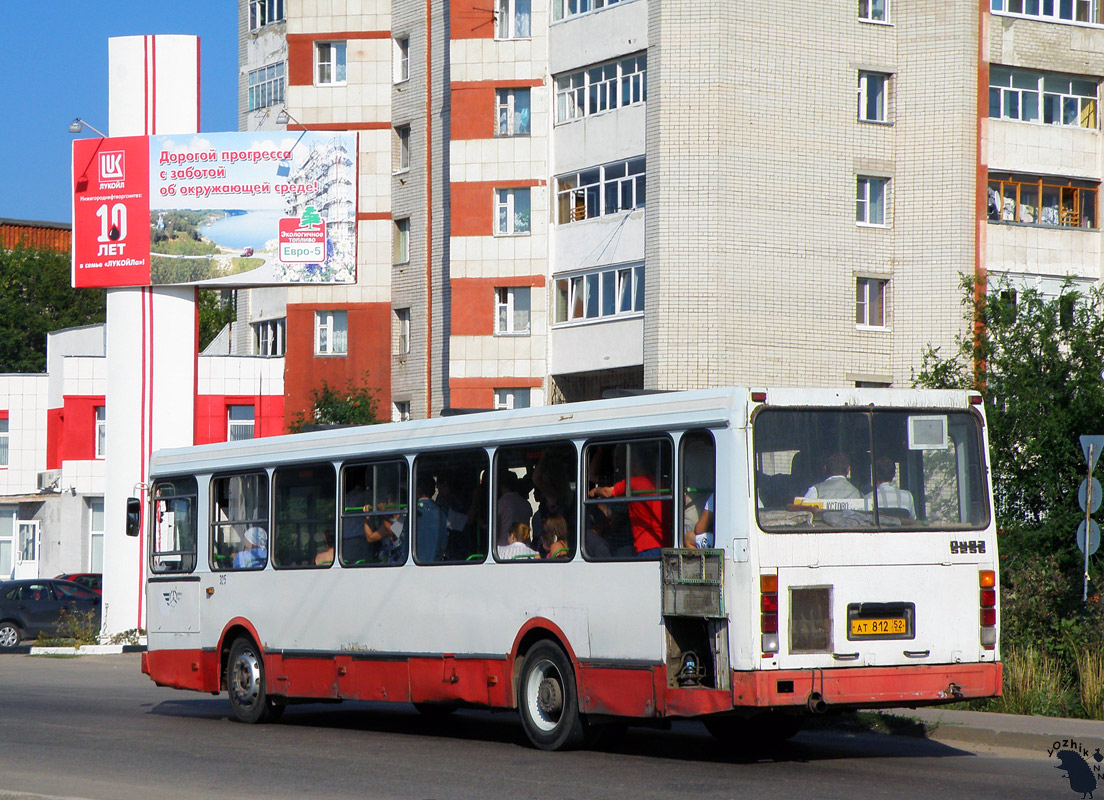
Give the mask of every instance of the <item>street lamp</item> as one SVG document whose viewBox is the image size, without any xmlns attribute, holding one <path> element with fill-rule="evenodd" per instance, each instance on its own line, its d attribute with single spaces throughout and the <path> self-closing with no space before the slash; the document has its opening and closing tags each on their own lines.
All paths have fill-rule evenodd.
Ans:
<svg viewBox="0 0 1104 800">
<path fill-rule="evenodd" d="M 103 138 L 108 138 L 107 136 L 96 128 L 79 117 L 75 117 L 69 125 L 69 132 L 73 134 L 81 133 L 85 126 Z"/>
</svg>

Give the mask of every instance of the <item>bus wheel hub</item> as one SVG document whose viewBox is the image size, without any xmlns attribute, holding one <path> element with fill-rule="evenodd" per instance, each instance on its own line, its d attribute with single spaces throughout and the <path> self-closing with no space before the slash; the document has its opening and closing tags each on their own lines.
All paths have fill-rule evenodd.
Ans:
<svg viewBox="0 0 1104 800">
<path fill-rule="evenodd" d="M 562 710 L 563 704 L 563 696 L 561 687 L 558 681 L 548 678 L 546 678 L 540 682 L 538 690 L 538 703 L 541 711 L 546 714 L 553 715 L 557 714 Z"/>
</svg>

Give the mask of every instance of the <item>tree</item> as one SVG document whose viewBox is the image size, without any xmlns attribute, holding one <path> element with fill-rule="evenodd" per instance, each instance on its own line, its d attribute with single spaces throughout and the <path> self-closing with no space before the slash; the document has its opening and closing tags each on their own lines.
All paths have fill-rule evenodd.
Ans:
<svg viewBox="0 0 1104 800">
<path fill-rule="evenodd" d="M 970 333 L 959 337 L 956 351 L 948 357 L 929 347 L 915 382 L 933 388 L 970 388 L 982 394 L 986 411 L 997 522 L 1000 532 L 1005 640 L 1030 642 L 1065 656 L 1087 636 L 1097 637 L 1101 622 L 1098 611 L 1081 616 L 1083 555 L 1076 549 L 1075 532 L 1085 513 L 1078 508 L 1077 489 L 1087 467 L 1078 439 L 1083 434 L 1104 434 L 1104 293 L 1097 286 L 1082 293 L 1067 282 L 1058 297 L 1047 297 L 1034 290 L 1015 291 L 1000 283 L 982 290 L 972 278 L 963 281 Z"/>
<path fill-rule="evenodd" d="M 46 337 L 48 333 L 65 328 L 101 323 L 106 319 L 106 301 L 104 291 L 97 289 L 73 289 L 70 284 L 71 274 L 71 260 L 69 254 L 27 248 L 19 244 L 15 249 L 0 252 L 0 373 L 40 373 L 46 370 Z"/>
<path fill-rule="evenodd" d="M 201 289 L 198 293 L 199 339 L 199 351 L 202 352 L 217 336 L 226 325 L 234 321 L 236 315 L 235 304 L 232 300 L 225 299 L 222 290 L 205 290 Z"/>
<path fill-rule="evenodd" d="M 367 387 L 368 372 L 364 373 L 364 385 L 356 386 L 350 378 L 342 390 L 331 386 L 323 379 L 320 387 L 311 390 L 312 404 L 309 413 L 297 412 L 289 425 L 289 430 L 293 433 L 299 432 L 310 426 L 330 426 L 375 424 L 383 421 L 376 416 L 376 399 L 373 391 Z"/>
</svg>

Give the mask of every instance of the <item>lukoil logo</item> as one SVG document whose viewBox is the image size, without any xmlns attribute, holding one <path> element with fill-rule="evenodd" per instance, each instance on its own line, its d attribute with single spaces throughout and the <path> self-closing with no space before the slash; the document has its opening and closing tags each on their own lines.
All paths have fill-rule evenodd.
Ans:
<svg viewBox="0 0 1104 800">
<path fill-rule="evenodd" d="M 109 151 L 99 153 L 99 175 L 101 181 L 120 181 L 125 180 L 124 159 L 124 151 Z"/>
</svg>

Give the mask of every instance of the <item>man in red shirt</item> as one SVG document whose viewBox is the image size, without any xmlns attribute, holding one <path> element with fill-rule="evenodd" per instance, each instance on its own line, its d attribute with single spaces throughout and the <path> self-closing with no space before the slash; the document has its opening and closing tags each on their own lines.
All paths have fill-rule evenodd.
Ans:
<svg viewBox="0 0 1104 800">
<path fill-rule="evenodd" d="M 646 500 L 634 498 L 661 495 L 665 492 L 657 488 L 652 475 L 646 473 L 646 469 L 634 460 L 632 464 L 633 474 L 628 482 L 629 494 L 628 512 L 632 527 L 635 553 L 638 558 L 659 558 L 661 549 L 664 545 L 666 534 L 671 528 L 671 502 L 657 499 Z M 590 490 L 589 497 L 613 498 L 626 496 L 626 481 L 622 480 L 611 486 L 605 487 L 599 486 Z"/>
</svg>

